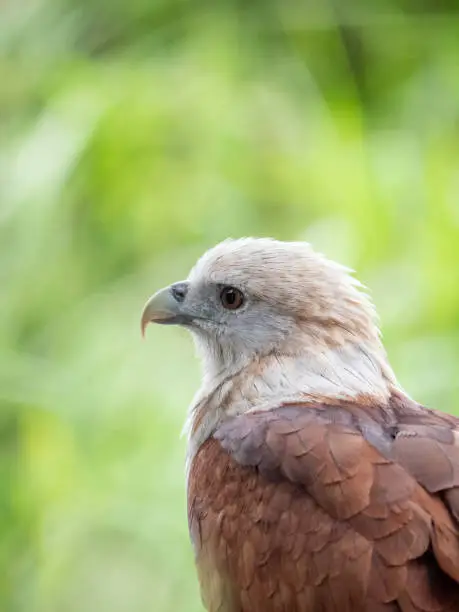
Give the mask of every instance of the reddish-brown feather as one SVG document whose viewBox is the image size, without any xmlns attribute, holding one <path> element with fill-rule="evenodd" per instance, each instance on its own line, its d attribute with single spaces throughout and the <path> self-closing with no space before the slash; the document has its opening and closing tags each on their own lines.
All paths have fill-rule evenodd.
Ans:
<svg viewBox="0 0 459 612">
<path fill-rule="evenodd" d="M 385 407 L 337 402 L 335 406 L 316 405 L 286 406 L 267 412 L 251 413 L 228 420 L 201 446 L 192 463 L 188 485 L 189 521 L 204 602 L 209 612 L 279 612 L 446 612 L 459 611 L 459 532 L 455 517 L 459 511 L 459 436 L 453 431 L 459 424 L 454 418 L 429 411 L 398 395 Z"/>
</svg>

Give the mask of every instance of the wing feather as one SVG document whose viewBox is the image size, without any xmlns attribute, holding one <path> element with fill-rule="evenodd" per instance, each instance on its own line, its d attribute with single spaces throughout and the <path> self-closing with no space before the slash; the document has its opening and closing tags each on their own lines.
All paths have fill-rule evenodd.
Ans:
<svg viewBox="0 0 459 612">
<path fill-rule="evenodd" d="M 199 450 L 192 464 L 189 482 L 189 518 L 204 599 L 209 611 L 240 612 L 262 610 L 266 612 L 306 610 L 310 612 L 408 612 L 459 611 L 459 535 L 454 510 L 457 499 L 456 476 L 459 469 L 459 452 L 451 423 L 435 422 L 435 415 L 418 410 L 420 419 L 406 409 L 406 414 L 397 406 L 395 421 L 373 409 L 371 416 L 350 406 L 327 407 L 285 406 L 268 412 L 249 413 L 227 420 Z"/>
</svg>

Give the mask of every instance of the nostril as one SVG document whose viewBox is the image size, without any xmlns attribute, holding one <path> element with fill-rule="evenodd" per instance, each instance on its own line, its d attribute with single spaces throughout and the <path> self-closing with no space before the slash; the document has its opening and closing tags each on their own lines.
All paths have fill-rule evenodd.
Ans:
<svg viewBox="0 0 459 612">
<path fill-rule="evenodd" d="M 171 286 L 171 291 L 174 298 L 177 302 L 182 302 L 184 301 L 188 291 L 188 284 L 185 282 L 178 282 L 180 283 L 176 283 Z"/>
</svg>

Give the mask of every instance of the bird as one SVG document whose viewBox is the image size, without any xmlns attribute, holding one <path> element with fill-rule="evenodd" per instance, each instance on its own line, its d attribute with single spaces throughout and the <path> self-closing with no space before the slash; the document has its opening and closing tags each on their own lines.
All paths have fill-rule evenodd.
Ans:
<svg viewBox="0 0 459 612">
<path fill-rule="evenodd" d="M 186 474 L 188 522 L 203 604 L 207 612 L 459 612 L 459 418 L 418 404 L 398 383 L 383 345 L 376 311 L 366 288 L 358 282 L 352 271 L 320 254 L 307 242 L 285 242 L 269 238 L 226 239 L 203 254 L 185 280 L 160 290 L 146 301 L 141 317 L 142 333 L 149 323 L 181 325 L 191 332 L 202 367 L 201 385 L 188 410 L 185 428 L 187 433 Z"/>
</svg>

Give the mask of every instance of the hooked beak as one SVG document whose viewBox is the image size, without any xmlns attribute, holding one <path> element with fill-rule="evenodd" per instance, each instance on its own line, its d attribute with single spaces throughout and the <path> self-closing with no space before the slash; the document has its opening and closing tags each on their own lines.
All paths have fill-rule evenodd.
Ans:
<svg viewBox="0 0 459 612">
<path fill-rule="evenodd" d="M 162 324 L 184 324 L 191 321 L 191 316 L 184 312 L 183 301 L 184 303 L 188 287 L 187 282 L 180 282 L 164 288 L 160 290 L 150 297 L 144 307 L 141 317 L 141 328 L 142 336 L 144 336 L 147 325 L 151 322 Z"/>
</svg>

